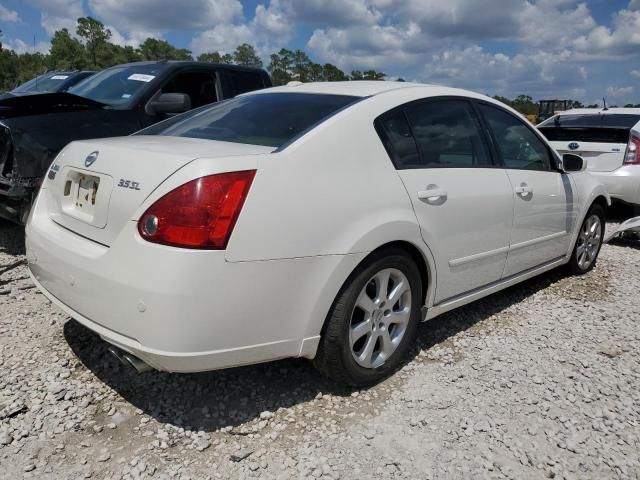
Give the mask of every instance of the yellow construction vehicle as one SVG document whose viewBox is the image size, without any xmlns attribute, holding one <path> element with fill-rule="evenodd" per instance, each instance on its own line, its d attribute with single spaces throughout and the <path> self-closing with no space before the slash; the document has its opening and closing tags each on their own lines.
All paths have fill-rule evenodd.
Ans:
<svg viewBox="0 0 640 480">
<path fill-rule="evenodd" d="M 536 124 L 540 123 L 549 118 L 560 112 L 568 110 L 570 107 L 570 100 L 562 100 L 555 99 L 551 100 L 539 100 L 539 107 L 537 117 L 532 123 Z M 528 117 L 533 117 L 533 115 L 527 117 L 531 120 L 533 120 Z"/>
</svg>

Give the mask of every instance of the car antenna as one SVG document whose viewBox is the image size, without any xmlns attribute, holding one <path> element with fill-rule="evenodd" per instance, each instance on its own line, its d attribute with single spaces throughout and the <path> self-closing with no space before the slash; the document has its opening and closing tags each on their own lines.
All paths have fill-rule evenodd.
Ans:
<svg viewBox="0 0 640 480">
<path fill-rule="evenodd" d="M 606 103 L 606 99 L 607 98 L 603 97 L 603 111 L 608 111 L 609 109 Z"/>
</svg>

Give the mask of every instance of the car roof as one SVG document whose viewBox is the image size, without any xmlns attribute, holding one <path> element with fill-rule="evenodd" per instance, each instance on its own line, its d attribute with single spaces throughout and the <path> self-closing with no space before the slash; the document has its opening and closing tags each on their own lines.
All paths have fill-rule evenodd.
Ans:
<svg viewBox="0 0 640 480">
<path fill-rule="evenodd" d="M 613 108 L 604 109 L 602 108 L 580 108 L 572 109 L 560 112 L 557 115 L 561 116 L 566 115 L 604 115 L 627 114 L 631 114 L 640 115 L 640 108 L 621 108 L 615 107 Z"/>
<path fill-rule="evenodd" d="M 133 62 L 116 65 L 108 68 L 121 67 L 129 67 L 139 65 L 166 65 L 172 67 L 200 67 L 204 66 L 209 68 L 214 67 L 217 69 L 224 69 L 240 71 L 261 72 L 265 72 L 263 68 L 259 67 L 239 65 L 208 62 L 204 62 L 188 60 L 157 60 L 153 61 L 145 61 Z"/>
<path fill-rule="evenodd" d="M 440 85 L 415 83 L 411 82 L 389 81 L 359 81 L 317 82 L 304 83 L 298 82 L 291 82 L 287 85 L 249 92 L 242 95 L 247 95 L 271 93 L 307 93 L 341 95 L 346 95 L 360 97 L 369 97 L 378 95 L 383 93 L 405 89 L 416 88 L 429 90 L 429 94 L 434 95 L 458 95 L 462 96 L 486 99 L 495 103 L 494 100 L 474 92 L 461 89 L 446 87 Z"/>
</svg>

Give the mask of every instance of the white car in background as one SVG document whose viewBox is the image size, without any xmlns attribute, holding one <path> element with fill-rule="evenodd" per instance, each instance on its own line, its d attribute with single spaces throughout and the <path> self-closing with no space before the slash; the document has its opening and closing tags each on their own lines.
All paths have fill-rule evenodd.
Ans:
<svg viewBox="0 0 640 480">
<path fill-rule="evenodd" d="M 560 154 L 574 153 L 583 157 L 587 164 L 587 170 L 604 184 L 613 199 L 640 207 L 640 108 L 610 108 L 606 109 L 575 109 L 562 112 L 540 124 L 538 128 Z"/>
<path fill-rule="evenodd" d="M 415 339 L 418 323 L 564 264 L 577 274 L 593 269 L 601 244 L 609 197 L 604 187 L 584 171 L 582 158 L 570 155 L 560 159 L 539 132 L 515 111 L 487 97 L 463 90 L 398 82 L 347 82 L 296 85 L 254 92 L 168 120 L 131 137 L 73 142 L 59 154 L 42 186 L 27 225 L 27 257 L 32 278 L 44 294 L 68 314 L 115 346 L 116 355 L 143 371 L 149 367 L 174 372 L 204 371 L 289 357 L 306 357 L 333 380 L 350 385 L 370 385 L 390 374 L 402 363 Z"/>
</svg>

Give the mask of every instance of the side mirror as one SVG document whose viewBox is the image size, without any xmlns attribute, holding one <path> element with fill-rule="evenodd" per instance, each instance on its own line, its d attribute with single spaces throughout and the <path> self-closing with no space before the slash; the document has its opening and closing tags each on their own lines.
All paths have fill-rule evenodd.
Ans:
<svg viewBox="0 0 640 480">
<path fill-rule="evenodd" d="M 569 153 L 565 153 L 562 158 L 562 169 L 566 172 L 578 172 L 583 171 L 586 167 L 586 162 L 581 156 Z"/>
<path fill-rule="evenodd" d="M 189 95 L 181 93 L 164 93 L 151 100 L 147 106 L 148 113 L 155 114 L 161 113 L 168 114 L 176 114 L 185 112 L 191 109 L 191 101 Z"/>
</svg>

